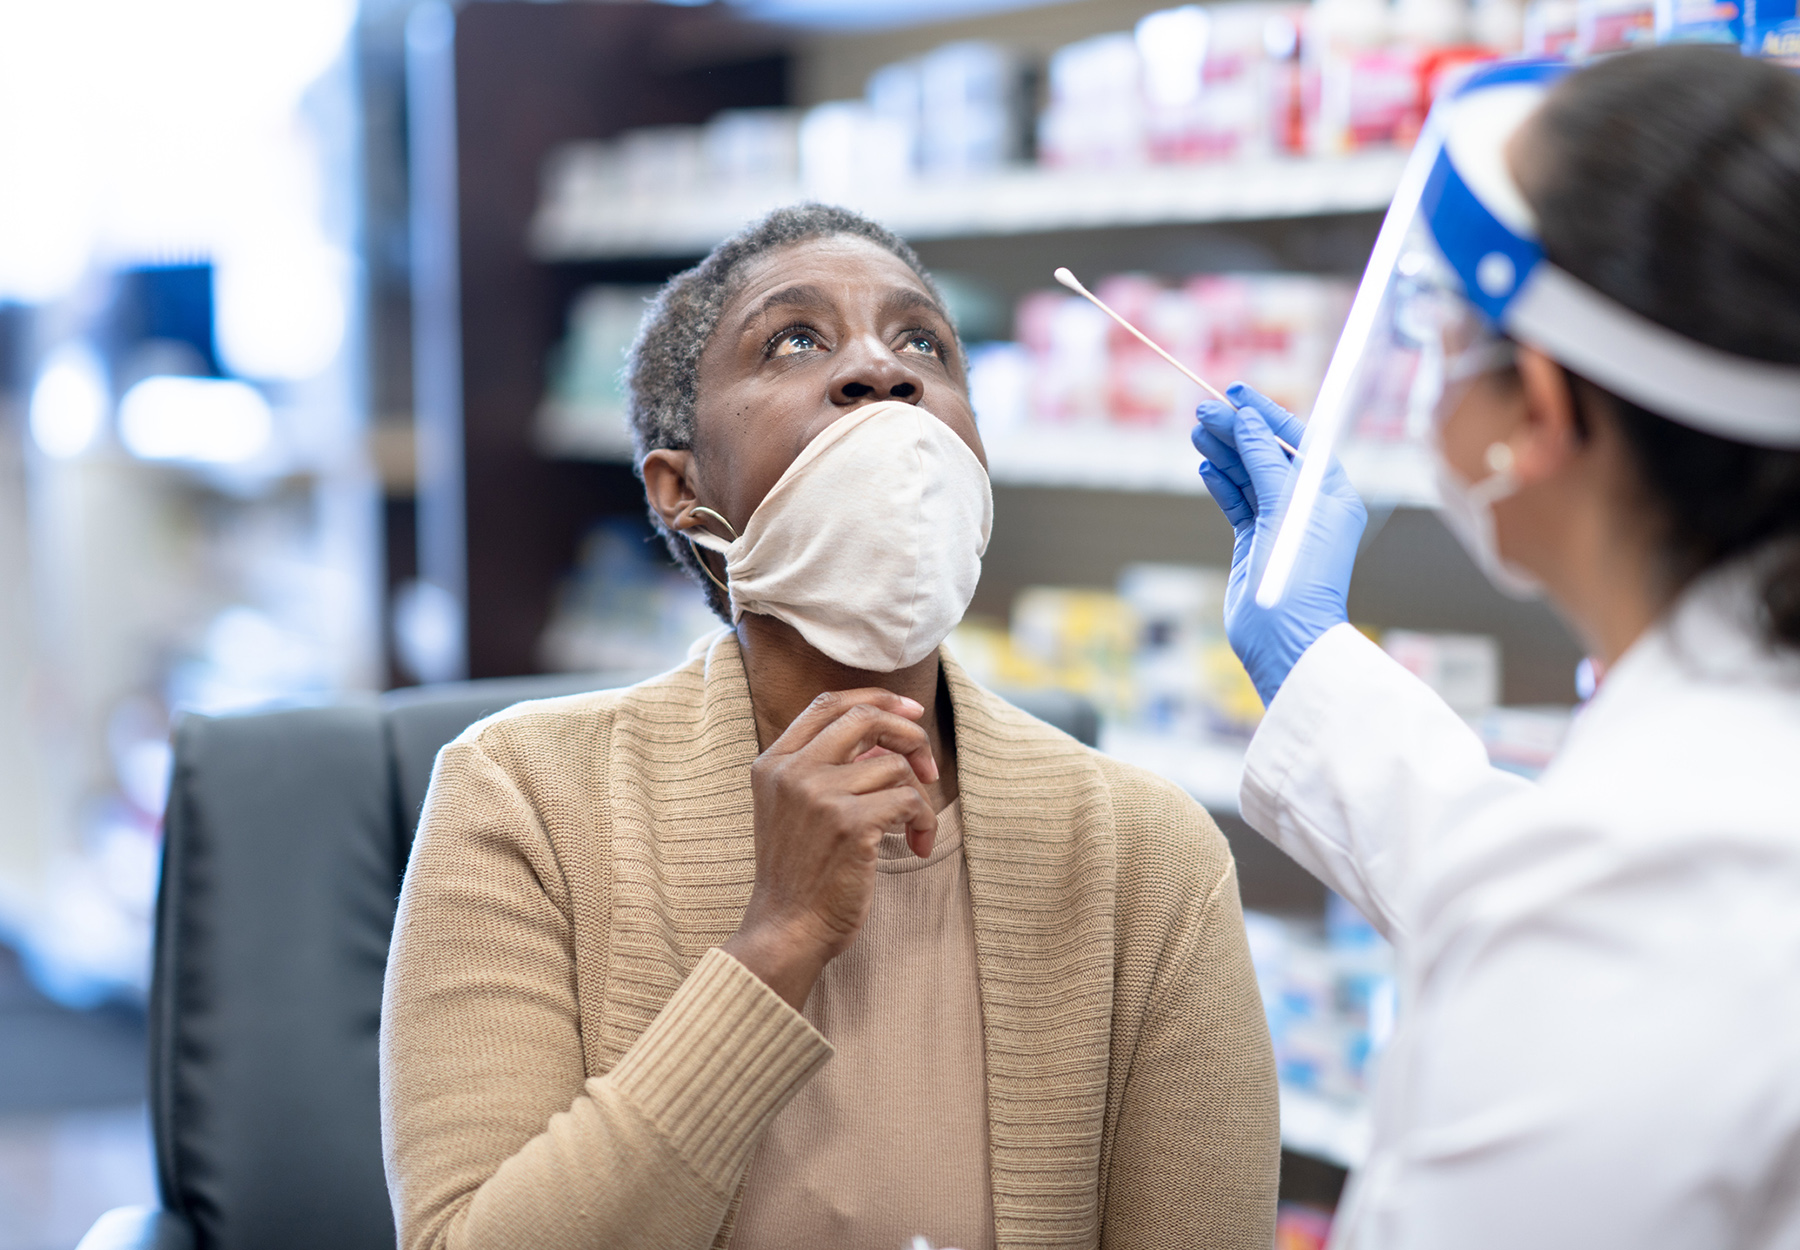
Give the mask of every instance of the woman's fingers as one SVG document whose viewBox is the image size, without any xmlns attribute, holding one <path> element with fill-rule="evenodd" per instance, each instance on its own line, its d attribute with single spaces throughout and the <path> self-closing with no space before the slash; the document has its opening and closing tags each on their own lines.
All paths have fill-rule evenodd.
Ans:
<svg viewBox="0 0 1800 1250">
<path fill-rule="evenodd" d="M 878 755 L 867 755 L 851 763 L 838 766 L 834 769 L 834 784 L 841 784 L 848 793 L 861 795 L 901 787 L 915 787 L 918 783 L 913 766 L 906 757 L 892 752 Z"/>
<path fill-rule="evenodd" d="M 1298 448 L 1307 431 L 1305 423 L 1267 397 L 1242 383 L 1234 383 L 1226 392 L 1240 407 L 1254 410 L 1262 415 L 1273 433 Z M 1334 455 L 1326 473 L 1325 488 L 1327 492 L 1346 497 L 1356 496 L 1360 503 L 1360 498 L 1338 459 Z M 1242 491 L 1244 483 L 1240 480 L 1234 479 Z M 1215 402 L 1214 407 L 1225 408 Z"/>
<path fill-rule="evenodd" d="M 1234 423 L 1235 443 L 1251 482 L 1259 515 L 1281 498 L 1295 464 L 1279 444 L 1263 413 L 1257 409 L 1247 406 L 1238 410 Z"/>
<path fill-rule="evenodd" d="M 908 760 L 920 780 L 927 785 L 937 780 L 938 768 L 931 754 L 929 736 L 917 722 L 880 707 L 876 701 L 855 702 L 816 733 L 800 753 L 829 764 L 848 764 L 875 747 L 881 747 Z"/>
<path fill-rule="evenodd" d="M 1297 448 L 1305 434 L 1305 424 L 1281 406 L 1243 382 L 1236 382 L 1227 388 L 1226 395 L 1239 409 L 1250 408 L 1262 414 L 1275 434 Z"/>
<path fill-rule="evenodd" d="M 1226 390 L 1229 396 L 1261 414 L 1275 434 L 1296 447 L 1300 446 L 1306 431 L 1305 423 L 1271 400 L 1245 385 L 1238 383 Z M 1337 457 L 1333 456 L 1327 469 L 1324 487 L 1327 493 L 1355 499 L 1360 506 L 1360 497 Z"/>
<path fill-rule="evenodd" d="M 920 858 L 928 858 L 935 843 L 938 817 L 926 796 L 915 786 L 902 784 L 858 794 L 855 800 L 855 820 L 862 830 L 875 839 L 890 832 L 903 832 L 910 850 Z"/>
<path fill-rule="evenodd" d="M 866 708 L 915 722 L 924 715 L 924 708 L 914 700 L 879 687 L 843 691 L 827 691 L 816 697 L 764 753 L 772 755 L 794 754 L 806 748 L 828 727 L 837 723 L 854 709 Z M 889 744 L 870 742 L 863 747 Z"/>
<path fill-rule="evenodd" d="M 1242 466 L 1234 441 L 1233 427 L 1235 411 L 1230 405 L 1215 401 L 1206 401 L 1196 408 L 1196 425 L 1191 433 L 1191 438 L 1197 450 L 1209 460 L 1225 471 L 1242 485 Z"/>
<path fill-rule="evenodd" d="M 1203 422 L 1193 427 L 1189 438 L 1208 464 L 1228 480 L 1243 494 L 1252 490 L 1248 474 L 1234 445 L 1226 440 L 1236 438 L 1227 421 L 1223 435 L 1216 429 Z"/>
<path fill-rule="evenodd" d="M 852 763 L 834 770 L 837 778 L 853 794 L 879 796 L 904 790 L 920 799 L 917 809 L 909 806 L 905 835 L 910 849 L 920 858 L 928 858 L 935 844 L 936 814 L 917 782 L 909 764 L 904 758 L 888 753 L 868 753 Z M 898 826 L 896 822 L 882 826 L 884 832 Z"/>
<path fill-rule="evenodd" d="M 767 750 L 779 754 L 789 754 L 803 749 L 823 730 L 855 707 L 868 706 L 916 721 L 923 715 L 924 707 L 915 701 L 880 687 L 869 687 L 843 691 L 827 691 L 819 694 Z"/>
<path fill-rule="evenodd" d="M 928 800 L 916 787 L 903 786 L 880 790 L 858 797 L 859 813 L 870 828 L 883 833 L 904 828 L 910 836 L 914 832 L 935 835 L 938 817 Z"/>
<path fill-rule="evenodd" d="M 1218 504 L 1235 531 L 1246 525 L 1255 523 L 1255 511 L 1250 502 L 1234 483 L 1209 460 L 1200 466 L 1200 475 L 1203 483 Z"/>
<path fill-rule="evenodd" d="M 909 848 L 917 858 L 924 859 L 929 858 L 935 846 L 935 824 L 933 829 L 928 831 L 908 829 L 906 833 L 906 838 Z"/>
<path fill-rule="evenodd" d="M 803 1004 L 822 967 L 849 945 L 865 923 L 874 892 L 877 847 L 883 834 L 902 830 L 916 853 L 928 854 L 935 840 L 936 814 L 923 788 L 938 777 L 918 703 L 881 689 L 822 694 L 750 767 L 755 809 L 756 880 L 739 929 L 725 946 L 797 1009 Z"/>
</svg>

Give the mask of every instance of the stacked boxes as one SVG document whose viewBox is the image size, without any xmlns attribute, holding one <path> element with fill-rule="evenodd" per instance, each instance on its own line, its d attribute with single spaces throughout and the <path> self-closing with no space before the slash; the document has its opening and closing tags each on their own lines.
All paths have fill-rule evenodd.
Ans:
<svg viewBox="0 0 1800 1250">
<path fill-rule="evenodd" d="M 1064 689 L 1092 700 L 1108 724 L 1194 741 L 1222 736 L 1242 741 L 1260 721 L 1262 705 L 1222 631 L 1225 570 L 1198 566 L 1143 563 L 1124 568 L 1116 591 L 1044 586 L 1025 588 L 1014 601 L 1009 629 L 969 620 L 952 636 L 951 647 L 976 679 L 1003 690 Z"/>
<path fill-rule="evenodd" d="M 1302 416 L 1309 410 L 1354 292 L 1349 282 L 1303 274 L 1207 274 L 1181 282 L 1140 274 L 1123 274 L 1095 283 L 1095 293 L 1190 367 L 1219 386 L 1241 379 Z M 1202 396 L 1199 389 L 1089 303 L 1058 288 L 1029 294 L 1017 306 L 1016 337 L 1023 358 L 991 353 L 972 360 L 971 386 L 984 424 L 990 416 L 979 404 L 986 395 L 1001 404 L 1007 392 L 987 377 L 988 369 L 1004 370 L 1008 379 L 1024 378 L 1028 387 L 1024 414 L 996 413 L 1001 427 L 1023 420 L 1047 425 L 1106 424 L 1142 428 L 1186 429 Z"/>
<path fill-rule="evenodd" d="M 808 110 L 758 109 L 724 111 L 704 126 L 659 126 L 565 147 L 546 166 L 546 204 L 608 204 L 624 210 L 702 195 L 763 205 L 800 194 L 829 201 L 916 178 L 939 181 L 986 177 L 1023 164 L 1077 171 L 1343 153 L 1411 144 L 1435 98 L 1481 62 L 1520 52 L 1583 59 L 1659 42 L 1693 40 L 1741 44 L 1745 53 L 1800 66 L 1800 23 L 1791 0 L 1400 0 L 1235 0 L 1226 4 L 1186 5 L 1148 14 L 1132 30 L 1102 34 L 1058 48 L 1042 64 L 1005 44 L 961 40 L 871 74 L 861 99 L 822 102 Z"/>
</svg>

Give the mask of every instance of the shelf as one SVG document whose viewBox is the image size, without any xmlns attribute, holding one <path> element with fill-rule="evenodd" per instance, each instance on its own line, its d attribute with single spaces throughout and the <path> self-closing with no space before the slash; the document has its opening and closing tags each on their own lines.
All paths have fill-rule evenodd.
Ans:
<svg viewBox="0 0 1800 1250">
<path fill-rule="evenodd" d="M 1383 150 L 1333 158 L 1295 158 L 1119 170 L 1067 171 L 1021 169 L 978 180 L 911 182 L 827 197 L 870 215 L 911 240 L 997 236 L 1052 231 L 1289 218 L 1378 211 L 1387 207 L 1407 153 Z M 530 248 L 541 261 L 699 255 L 743 225 L 775 207 L 816 197 L 795 184 L 683 197 L 627 199 L 569 193 L 542 204 L 531 226 Z"/>
<path fill-rule="evenodd" d="M 1000 485 L 1199 495 L 1206 493 L 1198 474 L 1199 459 L 1180 431 L 1167 428 L 1142 429 L 1095 423 L 1091 425 L 1037 426 L 982 432 L 992 481 Z M 1430 506 L 1437 500 L 1428 456 L 1422 448 L 1350 445 L 1339 456 L 1364 500 L 1372 506 Z M 541 452 L 554 458 L 583 459 L 629 463 L 634 449 L 620 413 L 546 403 L 538 411 L 535 437 Z"/>
<path fill-rule="evenodd" d="M 622 411 L 610 408 L 588 407 L 545 399 L 535 415 L 533 438 L 539 452 L 552 459 L 583 460 L 628 464 L 634 459 L 634 443 Z"/>
<path fill-rule="evenodd" d="M 1357 1168 L 1367 1157 L 1373 1140 L 1373 1123 L 1366 1106 L 1343 1104 L 1282 1085 L 1279 1092 L 1282 1145 L 1288 1150 L 1326 1161 L 1347 1169 Z"/>
<path fill-rule="evenodd" d="M 1008 485 L 1201 495 L 1206 490 L 1198 474 L 1199 456 L 1186 441 L 1185 432 L 1168 429 L 1139 429 L 1095 424 L 1087 426 L 1039 426 L 983 433 L 992 481 Z M 1340 460 L 1365 502 L 1379 506 L 1429 506 L 1436 500 L 1428 454 L 1422 448 L 1354 445 L 1341 449 Z"/>
<path fill-rule="evenodd" d="M 1205 489 L 1198 475 L 1199 455 L 1186 440 L 1186 432 L 1170 428 L 1135 428 L 1095 423 L 1090 425 L 1030 426 L 1002 431 L 982 431 L 991 480 L 997 484 L 1204 495 Z"/>
<path fill-rule="evenodd" d="M 1104 726 L 1099 747 L 1105 754 L 1155 773 L 1179 786 L 1203 806 L 1214 812 L 1236 814 L 1239 809 L 1238 795 L 1242 780 L 1247 743 L 1226 739 L 1199 741 L 1139 730 L 1119 728 Z"/>
</svg>

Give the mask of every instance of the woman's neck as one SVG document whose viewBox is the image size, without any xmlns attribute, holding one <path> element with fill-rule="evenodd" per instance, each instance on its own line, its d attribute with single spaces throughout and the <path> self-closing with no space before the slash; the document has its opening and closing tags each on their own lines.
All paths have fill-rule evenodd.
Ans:
<svg viewBox="0 0 1800 1250">
<path fill-rule="evenodd" d="M 1583 456 L 1564 473 L 1533 488 L 1536 497 L 1526 500 L 1524 493 L 1496 504 L 1496 517 L 1509 513 L 1504 521 L 1521 549 L 1521 563 L 1538 576 L 1547 592 L 1594 660 L 1609 669 L 1667 610 L 1674 596 L 1659 555 L 1662 532 L 1644 503 L 1615 426 L 1598 423 Z"/>
<path fill-rule="evenodd" d="M 766 749 L 816 697 L 824 692 L 879 687 L 912 699 L 926 709 L 921 723 L 927 731 L 941 774 L 938 781 L 925 789 L 936 810 L 941 810 L 957 797 L 954 733 L 947 699 L 940 698 L 940 664 L 935 653 L 917 664 L 887 674 L 854 669 L 829 658 L 812 646 L 792 626 L 766 615 L 744 614 L 735 629 L 743 656 L 757 725 L 759 749 Z"/>
</svg>

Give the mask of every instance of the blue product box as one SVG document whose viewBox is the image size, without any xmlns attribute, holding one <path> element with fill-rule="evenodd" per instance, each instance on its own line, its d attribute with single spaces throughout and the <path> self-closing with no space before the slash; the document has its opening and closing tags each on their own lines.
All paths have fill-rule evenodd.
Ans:
<svg viewBox="0 0 1800 1250">
<path fill-rule="evenodd" d="M 1800 16 L 1797 12 L 1796 0 L 1743 0 L 1746 6 L 1743 50 L 1745 54 L 1800 68 Z"/>
<path fill-rule="evenodd" d="M 1655 0 L 1656 42 L 1700 42 L 1742 45 L 1746 36 L 1744 6 L 1756 0 Z"/>
</svg>

